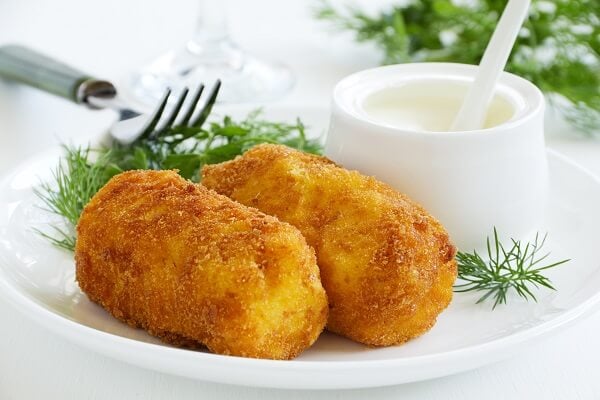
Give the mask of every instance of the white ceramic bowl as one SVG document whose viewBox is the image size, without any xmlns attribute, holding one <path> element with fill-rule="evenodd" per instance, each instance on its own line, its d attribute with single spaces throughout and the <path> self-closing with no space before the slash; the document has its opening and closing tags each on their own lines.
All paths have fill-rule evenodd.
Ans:
<svg viewBox="0 0 600 400">
<path fill-rule="evenodd" d="M 501 235 L 525 239 L 541 226 L 547 194 L 548 177 L 543 125 L 544 99 L 540 90 L 530 82 L 509 73 L 503 73 L 495 94 L 513 108 L 512 117 L 499 125 L 487 129 L 459 132 L 429 132 L 398 128 L 367 113 L 363 104 L 372 96 L 385 90 L 402 90 L 402 86 L 412 82 L 438 82 L 462 87 L 465 93 L 477 70 L 477 66 L 443 63 L 419 63 L 388 66 L 367 70 L 348 76 L 338 83 L 334 91 L 331 121 L 325 148 L 325 155 L 346 167 L 380 179 L 420 203 L 446 226 L 455 244 L 464 251 L 484 248 L 486 236 L 496 227 Z"/>
</svg>

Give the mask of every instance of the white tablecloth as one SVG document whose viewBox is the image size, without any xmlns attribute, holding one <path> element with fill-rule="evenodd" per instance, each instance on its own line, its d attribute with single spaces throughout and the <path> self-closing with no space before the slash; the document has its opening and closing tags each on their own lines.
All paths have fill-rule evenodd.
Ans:
<svg viewBox="0 0 600 400">
<path fill-rule="evenodd" d="M 568 329 L 558 333 L 514 359 L 458 375 L 425 382 L 385 388 L 345 391 L 317 392 L 287 391 L 247 388 L 192 381 L 130 366 L 83 349 L 47 332 L 9 305 L 0 301 L 0 399 L 187 399 L 196 398 L 219 399 L 306 399 L 382 399 L 387 398 L 442 399 L 504 399 L 508 398 L 591 399 L 600 397 L 600 373 L 598 367 L 600 356 L 600 312 Z M 33 46 L 99 76 L 123 82 L 129 72 L 163 51 L 180 44 L 191 34 L 197 5 L 194 0 L 160 1 L 156 0 L 98 1 L 56 0 L 50 2 L 5 0 L 0 3 L 0 44 L 19 42 Z M 333 35 L 321 24 L 310 19 L 310 7 L 315 4 L 312 0 L 254 0 L 250 2 L 231 0 L 229 4 L 231 31 L 238 42 L 255 53 L 284 61 L 293 67 L 298 79 L 294 91 L 281 102 L 288 104 L 328 106 L 331 89 L 338 79 L 351 72 L 376 65 L 379 56 L 371 46 L 352 44 L 349 35 Z M 61 142 L 86 143 L 109 125 L 112 119 L 111 112 L 90 112 L 33 90 L 0 82 L 0 171 L 10 167 L 22 158 Z M 600 142 L 567 134 L 561 129 L 552 128 L 548 145 L 575 159 L 600 176 Z"/>
</svg>

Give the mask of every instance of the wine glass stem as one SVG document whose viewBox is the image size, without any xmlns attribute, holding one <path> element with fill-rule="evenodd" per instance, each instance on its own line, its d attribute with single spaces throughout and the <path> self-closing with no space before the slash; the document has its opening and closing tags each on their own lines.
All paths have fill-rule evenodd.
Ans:
<svg viewBox="0 0 600 400">
<path fill-rule="evenodd" d="M 188 48 L 193 52 L 197 52 L 212 47 L 216 47 L 221 43 L 225 41 L 229 41 L 229 35 L 227 23 L 227 19 L 224 0 L 198 0 L 199 8 L 199 13 L 197 19 L 196 25 L 192 39 L 188 42 Z"/>
</svg>

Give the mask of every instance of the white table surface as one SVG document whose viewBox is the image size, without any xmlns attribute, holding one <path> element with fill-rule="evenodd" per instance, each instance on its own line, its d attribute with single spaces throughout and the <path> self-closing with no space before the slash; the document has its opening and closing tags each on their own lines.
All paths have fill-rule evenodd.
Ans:
<svg viewBox="0 0 600 400">
<path fill-rule="evenodd" d="M 199 382 L 133 367 L 83 349 L 47 332 L 10 305 L 0 301 L 0 400 L 51 399 L 280 399 L 376 399 L 399 398 L 430 399 L 503 399 L 512 398 L 569 399 L 596 399 L 600 397 L 600 312 L 566 330 L 558 333 L 516 358 L 466 373 L 425 382 L 384 388 L 346 391 L 312 392 L 258 389 Z M 5 0 L 0 2 L 0 44 L 19 42 L 33 46 L 102 77 L 122 81 L 128 73 L 163 51 L 182 43 L 192 31 L 197 1 L 191 0 L 160 1 L 156 0 L 98 1 L 55 0 L 51 2 Z M 348 35 L 333 35 L 322 25 L 311 20 L 309 11 L 313 0 L 256 0 L 250 1 L 230 0 L 231 31 L 238 42 L 255 53 L 282 60 L 293 67 L 298 78 L 296 88 L 282 102 L 289 105 L 300 104 L 327 106 L 331 89 L 337 80 L 351 72 L 377 65 L 378 53 L 368 45 L 353 45 Z M 22 158 L 62 142 L 86 143 L 108 126 L 113 118 L 110 112 L 90 112 L 33 90 L 0 82 L 0 171 L 15 165 Z M 548 144 L 578 161 L 600 176 L 600 139 L 593 140 L 574 136 L 558 123 L 549 128 Z"/>
</svg>

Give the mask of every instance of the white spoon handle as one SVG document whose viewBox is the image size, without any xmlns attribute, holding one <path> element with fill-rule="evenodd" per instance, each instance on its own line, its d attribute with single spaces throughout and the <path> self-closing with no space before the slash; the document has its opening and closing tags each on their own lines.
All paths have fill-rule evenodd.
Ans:
<svg viewBox="0 0 600 400">
<path fill-rule="evenodd" d="M 493 96 L 496 84 L 506 64 L 519 32 L 529 9 L 530 0 L 509 0 L 482 58 L 475 80 L 469 89 L 459 112 L 451 127 L 451 131 L 463 131 L 479 129 L 483 127 L 489 105 Z"/>
</svg>

